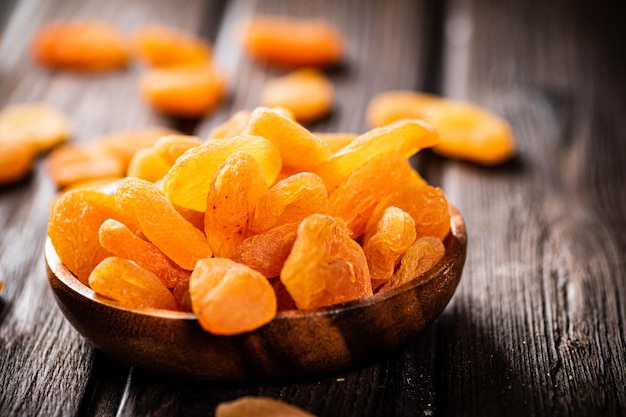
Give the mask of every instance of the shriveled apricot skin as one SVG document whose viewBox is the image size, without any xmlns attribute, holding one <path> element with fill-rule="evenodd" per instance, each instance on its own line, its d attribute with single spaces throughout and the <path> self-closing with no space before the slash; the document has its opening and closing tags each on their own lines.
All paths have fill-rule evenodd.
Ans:
<svg viewBox="0 0 626 417">
<path fill-rule="evenodd" d="M 416 185 L 412 184 L 400 188 L 380 200 L 371 215 L 367 225 L 367 229 L 371 229 L 375 223 L 379 221 L 387 207 L 394 206 L 399 208 L 410 214 L 415 222 L 416 234 L 417 239 L 426 236 L 434 236 L 442 240 L 446 237 L 450 230 L 450 217 L 447 200 L 443 191 L 439 188 L 428 185 Z"/>
<path fill-rule="evenodd" d="M 339 217 L 346 221 L 348 227 L 353 233 L 352 237 L 356 239 L 364 233 L 368 221 L 378 202 L 385 196 L 401 187 L 412 183 L 414 172 L 407 159 L 397 152 L 378 155 L 354 171 L 350 175 L 331 195 L 329 199 L 329 214 Z"/>
<path fill-rule="evenodd" d="M 440 136 L 432 126 L 424 122 L 417 120 L 406 119 L 378 128 L 373 129 L 358 137 L 335 153 L 325 162 L 316 168 L 315 172 L 323 178 L 331 194 L 350 174 L 354 170 L 376 156 L 388 152 L 398 152 L 407 158 L 412 156 L 422 149 L 437 145 Z"/>
<path fill-rule="evenodd" d="M 149 242 L 144 240 L 132 232 L 127 226 L 120 222 L 113 219 L 107 219 L 101 225 L 99 231 L 99 241 L 102 247 L 118 257 L 133 261 L 139 265 L 155 274 L 163 283 L 168 288 L 173 288 L 180 282 L 189 278 L 190 273 L 174 263 L 155 246 Z"/>
<path fill-rule="evenodd" d="M 304 19 L 264 15 L 256 15 L 243 28 L 243 43 L 245 50 L 255 58 L 270 64 L 283 67 L 308 66 L 330 66 L 338 63 L 343 58 L 345 47 L 345 41 L 341 32 L 334 26 L 324 20 Z"/>
<path fill-rule="evenodd" d="M 248 231 L 248 227 L 258 200 L 268 189 L 260 166 L 252 157 L 243 152 L 235 152 L 226 159 L 216 172 L 208 192 L 207 201 L 207 208 L 204 221 L 204 230 L 208 241 L 217 257 L 231 258 L 236 249 L 246 237 Z"/>
<path fill-rule="evenodd" d="M 48 23 L 37 30 L 32 45 L 32 52 L 35 59 L 40 65 L 59 68 L 86 71 L 102 71 L 120 68 L 126 65 L 128 57 L 127 47 L 122 35 L 116 28 L 105 22 L 94 20 L 85 20 L 83 21 L 63 21 Z"/>
<path fill-rule="evenodd" d="M 88 279 L 90 287 L 98 294 L 117 301 L 124 307 L 138 309 L 149 308 L 171 310 L 178 310 L 178 306 L 172 294 L 153 273 L 128 260 L 116 257 L 108 257 L 101 261 L 93 270 Z"/>
<path fill-rule="evenodd" d="M 348 229 L 334 218 L 328 215 L 315 214 L 304 219 L 300 225 L 293 248 L 282 269 L 280 278 L 300 310 L 320 307 L 357 299 L 371 295 L 372 289 L 366 258 L 360 245 L 350 237 Z"/>
<path fill-rule="evenodd" d="M 89 275 L 95 266 L 102 260 L 112 255 L 99 244 L 98 233 L 101 224 L 107 219 L 112 218 L 128 224 L 127 216 L 118 209 L 113 196 L 93 189 L 81 188 L 63 193 L 55 202 L 50 215 L 48 225 L 48 234 L 57 253 L 63 264 L 83 283 L 87 285 Z"/>
<path fill-rule="evenodd" d="M 201 145 L 190 149 L 178 158 L 174 165 L 163 179 L 163 189 L 168 198 L 176 205 L 193 209 L 205 213 L 208 191 L 213 177 L 219 166 L 231 154 L 238 151 L 242 151 L 249 154 L 258 162 L 262 169 L 267 184 L 271 185 L 277 177 L 282 165 L 280 155 L 276 146 L 266 139 L 258 136 L 241 135 L 236 137 L 208 141 Z"/>
<path fill-rule="evenodd" d="M 175 207 L 155 185 L 147 181 L 135 178 L 127 177 L 119 183 L 114 195 L 117 206 L 123 211 L 134 218 L 139 225 L 142 233 L 157 247 L 175 263 L 186 270 L 192 270 L 198 260 L 212 256 L 212 251 L 203 233 L 182 217 Z"/>
<path fill-rule="evenodd" d="M 301 172 L 290 176 L 278 182 L 259 198 L 250 227 L 250 233 L 261 233 L 281 225 L 299 221 L 312 214 L 326 214 L 328 205 L 328 198 L 324 182 L 316 174 L 308 172 Z"/>
<path fill-rule="evenodd" d="M 189 283 L 189 288 L 192 306 L 200 324 L 204 329 L 214 334 L 225 335 L 231 335 L 253 330 L 264 325 L 273 319 L 277 312 L 276 298 L 273 288 L 262 274 L 246 266 L 224 258 L 207 258 L 199 261 L 191 275 Z"/>
<path fill-rule="evenodd" d="M 279 276 L 285 261 L 289 255 L 295 241 L 299 222 L 280 225 L 265 232 L 253 235 L 245 239 L 236 249 L 233 255 L 233 260 L 246 265 L 258 271 L 268 278 Z"/>
</svg>

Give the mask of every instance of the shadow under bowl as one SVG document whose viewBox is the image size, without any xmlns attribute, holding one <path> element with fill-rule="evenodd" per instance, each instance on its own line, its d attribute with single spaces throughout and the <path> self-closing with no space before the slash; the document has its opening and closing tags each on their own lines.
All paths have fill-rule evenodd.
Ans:
<svg viewBox="0 0 626 417">
<path fill-rule="evenodd" d="M 466 256 L 467 236 L 464 220 L 456 208 L 451 206 L 451 231 L 444 241 L 445 254 L 440 262 L 418 279 L 388 291 L 362 299 L 310 310 L 280 312 L 270 323 L 254 331 L 232 336 L 213 335 L 203 330 L 192 313 L 157 310 L 134 310 L 120 307 L 97 297 L 93 290 L 79 281 L 61 262 L 50 240 L 46 241 L 45 254 L 48 278 L 61 311 L 77 331 L 96 347 L 113 358 L 137 367 L 160 373 L 206 380 L 227 381 L 277 380 L 332 372 L 360 365 L 406 345 L 440 315 L 455 292 L 461 276 Z"/>
</svg>

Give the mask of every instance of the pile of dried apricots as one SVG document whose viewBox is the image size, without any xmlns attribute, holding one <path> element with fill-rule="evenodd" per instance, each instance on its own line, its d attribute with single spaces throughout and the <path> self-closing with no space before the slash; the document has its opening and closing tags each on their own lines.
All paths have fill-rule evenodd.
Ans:
<svg viewBox="0 0 626 417">
<path fill-rule="evenodd" d="M 397 287 L 420 277 L 444 256 L 443 241 L 450 231 L 449 205 L 442 190 L 427 184 L 407 160 L 425 147 L 446 156 L 491 165 L 507 161 L 515 151 L 511 128 L 499 117 L 475 105 L 416 92 L 390 91 L 378 94 L 370 101 L 367 115 L 371 130 L 363 134 L 312 132 L 303 125 L 325 116 L 333 106 L 334 90 L 322 69 L 338 64 L 345 52 L 345 41 L 339 29 L 323 21 L 257 15 L 243 27 L 242 44 L 251 57 L 272 66 L 293 70 L 266 83 L 260 94 L 260 108 L 238 111 L 203 139 L 162 128 L 118 132 L 81 145 L 66 144 L 55 149 L 47 160 L 48 173 L 61 192 L 50 213 L 48 234 L 63 264 L 99 296 L 125 307 L 193 311 L 204 329 L 214 334 L 230 335 L 253 330 L 271 321 L 279 310 L 318 308 L 365 297 Z M 123 68 L 132 57 L 149 67 L 139 83 L 142 94 L 155 109 L 180 117 L 200 117 L 217 108 L 227 91 L 226 79 L 212 62 L 212 46 L 193 35 L 159 25 L 144 25 L 128 43 L 116 28 L 98 21 L 54 23 L 40 29 L 33 43 L 33 56 L 43 66 L 84 71 L 103 71 Z M 0 115 L 0 144 L 26 149 L 6 164 L 0 155 L 0 182 L 9 182 L 24 175 L 38 152 L 46 151 L 68 139 L 69 125 L 63 116 L 49 109 L 33 108 L 10 110 Z M 39 132 L 24 128 L 35 115 L 44 122 Z"/>
</svg>

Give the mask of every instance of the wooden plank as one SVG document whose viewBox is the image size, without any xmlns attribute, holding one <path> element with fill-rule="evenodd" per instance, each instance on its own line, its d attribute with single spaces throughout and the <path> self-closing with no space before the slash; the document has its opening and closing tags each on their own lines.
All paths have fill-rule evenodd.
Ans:
<svg viewBox="0 0 626 417">
<path fill-rule="evenodd" d="M 483 169 L 469 165 L 442 161 L 442 186 L 466 217 L 470 246 L 464 277 L 450 318 L 438 324 L 442 327 L 440 346 L 444 368 L 439 370 L 438 412 L 444 415 L 622 415 L 626 403 L 624 397 L 626 353 L 625 344 L 624 224 L 625 218 L 623 184 L 626 172 L 622 159 L 626 154 L 617 109 L 624 107 L 624 59 L 616 20 L 609 9 L 581 2 L 475 2 L 468 7 L 456 1 L 449 28 L 459 27 L 467 33 L 449 33 L 447 40 L 451 63 L 468 62 L 467 72 L 447 71 L 443 92 L 484 105 L 511 120 L 519 141 L 519 155 L 514 162 L 497 169 Z"/>
</svg>

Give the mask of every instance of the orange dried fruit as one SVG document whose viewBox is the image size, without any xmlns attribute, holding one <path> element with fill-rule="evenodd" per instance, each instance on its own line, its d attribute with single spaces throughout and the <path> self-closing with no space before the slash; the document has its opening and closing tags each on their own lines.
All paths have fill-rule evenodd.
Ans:
<svg viewBox="0 0 626 417">
<path fill-rule="evenodd" d="M 134 224 L 118 209 L 113 196 L 96 190 L 84 188 L 67 191 L 57 198 L 51 210 L 48 225 L 48 234 L 55 249 L 62 263 L 82 282 L 87 284 L 89 275 L 95 266 L 106 257 L 111 256 L 110 252 L 103 248 L 99 243 L 98 234 L 100 226 L 105 220 L 110 218 L 118 220 L 126 224 Z"/>
<path fill-rule="evenodd" d="M 342 148 L 347 145 L 360 135 L 355 133 L 339 132 L 315 132 L 312 134 L 325 142 L 328 146 L 331 152 L 334 153 Z"/>
<path fill-rule="evenodd" d="M 435 145 L 438 141 L 439 137 L 435 129 L 428 124 L 418 120 L 405 119 L 379 128 L 373 129 L 358 137 L 335 153 L 325 162 L 315 169 L 315 172 L 323 178 L 330 194 L 349 176 L 351 172 L 378 155 L 390 152 L 397 152 L 407 158 L 413 155 L 422 149 Z"/>
<path fill-rule="evenodd" d="M 502 118 L 486 109 L 471 103 L 448 99 L 430 94 L 407 91 L 391 91 L 381 93 L 372 99 L 368 107 L 368 120 L 371 126 L 376 127 L 404 118 L 419 118 L 433 125 L 438 131 L 440 135 L 440 142 L 432 149 L 443 156 L 471 161 L 485 165 L 493 165 L 501 163 L 511 158 L 515 151 L 515 139 L 510 125 Z"/>
<path fill-rule="evenodd" d="M 394 273 L 396 265 L 402 256 L 409 247 L 416 239 L 415 222 L 409 214 L 394 206 L 386 207 L 380 220 L 364 235 L 362 246 L 368 263 L 372 284 L 374 290 L 382 284 L 390 279 Z"/>
<path fill-rule="evenodd" d="M 49 150 L 55 146 L 66 141 L 71 133 L 71 129 L 70 122 L 64 114 L 55 108 L 44 103 L 27 103 L 7 107 L 0 112 L 0 146 L 12 142 L 20 142 L 32 148 L 34 152 L 44 152 Z"/>
<path fill-rule="evenodd" d="M 176 161 L 183 153 L 192 148 L 200 145 L 203 143 L 199 137 L 188 135 L 167 135 L 158 139 L 152 147 L 155 153 L 163 159 L 170 167 L 173 166 Z"/>
<path fill-rule="evenodd" d="M 266 278 L 258 272 L 246 266 L 224 258 L 210 258 L 200 260 L 197 264 L 191 275 L 189 283 L 189 290 L 193 310 L 201 326 L 206 330 L 214 334 L 223 335 L 232 335 L 254 330 L 268 323 L 275 317 L 277 306 L 274 290 Z"/>
<path fill-rule="evenodd" d="M 35 157 L 35 153 L 31 146 L 25 143 L 19 142 L 0 142 L 0 185 L 16 182 L 24 178 L 27 174 L 31 172 Z"/>
<path fill-rule="evenodd" d="M 202 212 L 206 212 L 206 204 L 209 187 L 218 168 L 230 154 L 239 151 L 245 152 L 254 158 L 260 165 L 267 185 L 272 185 L 281 169 L 281 159 L 277 147 L 266 139 L 258 136 L 242 135 L 235 137 L 209 141 L 189 150 L 179 157 L 174 165 L 163 179 L 163 188 L 167 196 L 176 205 Z"/>
<path fill-rule="evenodd" d="M 202 64 L 211 60 L 212 54 L 212 48 L 210 44 L 194 34 L 178 29 L 160 24 L 151 23 L 144 25 L 137 30 L 132 39 L 133 53 L 138 59 L 151 66 L 194 65 Z"/>
<path fill-rule="evenodd" d="M 120 158 L 114 155 L 102 151 L 96 147 L 67 144 L 53 150 L 47 160 L 47 172 L 49 176 L 55 183 L 57 187 L 62 188 L 80 182 L 103 178 L 120 177 L 124 176 L 126 170 L 126 166 Z"/>
<path fill-rule="evenodd" d="M 189 278 L 178 283 L 172 291 L 172 295 L 173 295 L 181 311 L 188 312 L 192 312 L 191 301 L 189 291 Z"/>
<path fill-rule="evenodd" d="M 264 232 L 247 237 L 236 249 L 233 255 L 232 259 L 238 262 L 246 265 L 258 271 L 265 276 L 269 278 L 279 276 L 285 261 L 289 255 L 295 241 L 299 222 L 283 224 Z"/>
<path fill-rule="evenodd" d="M 450 215 L 448 209 L 448 203 L 446 197 L 441 189 L 428 185 L 419 185 L 411 184 L 400 188 L 385 196 L 376 206 L 369 219 L 366 230 L 371 230 L 374 226 L 381 218 L 386 208 L 390 206 L 395 206 L 410 214 L 415 222 L 416 234 L 417 239 L 426 236 L 434 236 L 442 240 L 446 237 L 450 230 Z"/>
<path fill-rule="evenodd" d="M 281 225 L 294 222 L 299 222 L 306 217 L 312 214 L 326 214 L 328 205 L 328 198 L 324 182 L 316 174 L 308 172 L 302 172 L 290 176 L 276 183 L 259 198 L 249 230 L 252 234 L 261 233 Z"/>
<path fill-rule="evenodd" d="M 365 231 L 367 223 L 378 202 L 387 195 L 403 186 L 413 183 L 414 171 L 407 159 L 397 152 L 391 152 L 376 156 L 354 170 L 329 197 L 329 214 L 342 218 L 353 233 L 352 237 L 355 239 L 361 236 Z"/>
<path fill-rule="evenodd" d="M 122 161 L 125 169 L 135 153 L 141 149 L 153 146 L 162 137 L 180 133 L 170 128 L 155 126 L 157 127 L 151 127 L 132 129 L 119 131 L 107 134 L 99 137 L 94 141 L 93 146 L 101 152 L 114 155 Z"/>
<path fill-rule="evenodd" d="M 249 124 L 244 133 L 264 137 L 273 143 L 279 150 L 283 166 L 287 168 L 293 168 L 308 172 L 328 159 L 331 153 L 325 142 L 316 137 L 304 127 L 275 109 L 259 107 L 252 112 Z"/>
<path fill-rule="evenodd" d="M 372 295 L 371 281 L 366 259 L 361 246 L 351 238 L 349 229 L 330 215 L 314 214 L 303 220 L 298 229 L 297 236 L 290 254 L 284 264 L 280 277 L 299 309 L 305 309 L 321 307 L 352 300 Z"/>
<path fill-rule="evenodd" d="M 246 110 L 240 110 L 235 113 L 227 120 L 217 126 L 209 133 L 208 138 L 209 140 L 235 137 L 243 134 L 248 125 L 252 111 Z"/>
<path fill-rule="evenodd" d="M 251 18 L 243 28 L 243 45 L 246 51 L 254 58 L 272 65 L 284 67 L 307 66 L 325 67 L 335 65 L 343 58 L 345 49 L 345 40 L 340 30 L 329 22 L 319 19 L 301 19 L 283 16 L 258 15 Z"/>
<path fill-rule="evenodd" d="M 258 200 L 268 189 L 260 166 L 249 154 L 239 151 L 230 155 L 220 166 L 216 172 L 208 192 L 207 201 L 207 207 L 204 220 L 204 231 L 208 241 L 214 252 L 215 256 L 231 258 L 236 249 L 245 239 L 254 210 Z"/>
<path fill-rule="evenodd" d="M 374 127 L 380 127 L 402 119 L 420 119 L 424 120 L 425 110 L 429 107 L 438 103 L 441 99 L 440 97 L 432 94 L 401 90 L 383 91 L 375 96 L 369 102 L 366 115 L 369 126 Z"/>
<path fill-rule="evenodd" d="M 171 167 L 169 163 L 164 160 L 161 156 L 157 154 L 153 148 L 144 148 L 135 153 L 128 166 L 126 174 L 130 177 L 134 177 L 146 180 L 154 183 L 164 177 Z"/>
<path fill-rule="evenodd" d="M 41 65 L 49 67 L 85 71 L 103 71 L 117 69 L 125 66 L 128 59 L 126 41 L 117 28 L 106 22 L 95 20 L 77 20 L 52 22 L 40 27 L 35 34 L 32 45 L 32 52 L 35 60 Z"/>
<path fill-rule="evenodd" d="M 437 264 L 443 257 L 445 252 L 445 248 L 442 242 L 439 238 L 432 236 L 425 236 L 416 240 L 406 251 L 402 257 L 400 264 L 393 276 L 379 288 L 379 291 L 385 291 L 399 286 L 415 279 L 419 279 L 419 277 Z"/>
<path fill-rule="evenodd" d="M 98 235 L 101 246 L 117 257 L 133 261 L 133 262 L 156 275 L 167 288 L 174 288 L 179 282 L 189 278 L 190 272 L 183 269 L 174 263 L 154 245 L 138 236 L 124 224 L 114 219 L 107 219 L 101 224 Z"/>
<path fill-rule="evenodd" d="M 89 285 L 97 294 L 114 300 L 124 307 L 136 309 L 153 309 L 178 310 L 178 306 L 173 296 L 156 275 L 131 261 L 117 257 L 108 257 L 100 262 L 93 270 L 89 276 Z"/>
<path fill-rule="evenodd" d="M 232 401 L 219 403 L 215 411 L 215 417 L 246 417 L 250 416 L 261 417 L 316 417 L 299 408 L 276 399 L 261 397 L 249 397 L 245 396 Z"/>
<path fill-rule="evenodd" d="M 198 118 L 211 112 L 220 104 L 226 93 L 227 83 L 225 76 L 213 65 L 197 65 L 195 66 L 181 66 L 152 69 L 142 75 L 139 84 L 140 91 L 145 100 L 155 109 L 168 115 L 186 118 Z"/>
<path fill-rule="evenodd" d="M 212 256 L 212 251 L 203 233 L 182 217 L 175 207 L 155 185 L 147 181 L 129 177 L 119 182 L 114 194 L 116 203 L 121 210 L 136 219 L 141 231 L 147 238 L 153 244 L 179 266 L 187 270 L 192 270 L 198 260 Z"/>
<path fill-rule="evenodd" d="M 261 105 L 268 107 L 282 107 L 291 110 L 296 120 L 301 123 L 309 123 L 317 120 L 328 114 L 333 106 L 334 98 L 334 87 L 322 72 L 314 68 L 302 68 L 285 75 L 269 80 L 263 87 L 260 94 Z"/>
</svg>

